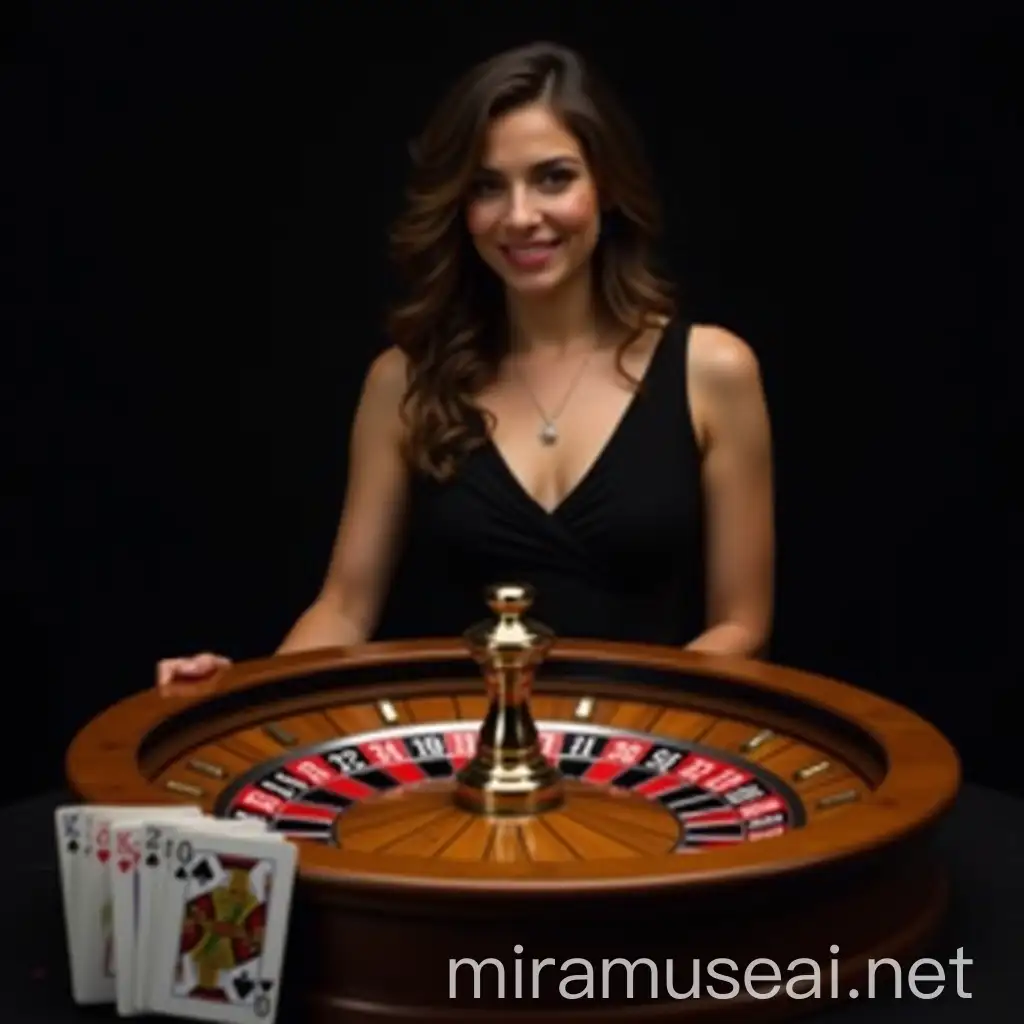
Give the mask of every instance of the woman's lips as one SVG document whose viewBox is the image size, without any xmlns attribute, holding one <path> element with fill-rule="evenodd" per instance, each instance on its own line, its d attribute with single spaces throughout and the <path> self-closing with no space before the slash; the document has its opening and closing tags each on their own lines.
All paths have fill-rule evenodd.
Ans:
<svg viewBox="0 0 1024 1024">
<path fill-rule="evenodd" d="M 514 267 L 521 270 L 537 270 L 542 269 L 548 265 L 554 252 L 561 243 L 557 241 L 551 242 L 532 242 L 528 244 L 502 246 L 501 249 L 507 261 Z"/>
</svg>

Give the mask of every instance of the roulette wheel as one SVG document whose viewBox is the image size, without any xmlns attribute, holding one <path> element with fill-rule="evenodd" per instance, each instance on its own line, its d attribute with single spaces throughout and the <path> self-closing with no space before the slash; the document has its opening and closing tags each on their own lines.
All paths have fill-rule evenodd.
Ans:
<svg viewBox="0 0 1024 1024">
<path fill-rule="evenodd" d="M 389 642 L 236 663 L 223 677 L 169 696 L 150 689 L 115 704 L 83 728 L 67 751 L 67 778 L 82 801 L 109 804 L 195 803 L 219 817 L 257 817 L 297 842 L 299 862 L 284 980 L 303 1020 L 331 1022 L 510 1022 L 746 1020 L 788 1019 L 866 984 L 883 986 L 901 961 L 921 949 L 942 919 L 947 885 L 930 840 L 961 784 L 958 756 L 940 732 L 904 707 L 837 681 L 760 662 L 709 657 L 667 647 L 560 639 L 529 617 L 530 588 L 501 584 L 487 594 L 493 616 L 460 638 Z"/>
</svg>

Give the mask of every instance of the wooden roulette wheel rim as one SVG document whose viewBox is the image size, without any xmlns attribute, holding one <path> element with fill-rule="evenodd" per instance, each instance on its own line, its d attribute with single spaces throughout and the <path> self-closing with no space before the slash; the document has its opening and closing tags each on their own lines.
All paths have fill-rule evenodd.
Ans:
<svg viewBox="0 0 1024 1024">
<path fill-rule="evenodd" d="M 725 708 L 756 723 L 780 721 L 802 735 L 841 737 L 847 755 L 869 783 L 855 807 L 759 843 L 739 843 L 693 857 L 670 852 L 638 858 L 516 863 L 434 860 L 424 857 L 385 856 L 315 843 L 300 843 L 299 880 L 352 890 L 457 894 L 520 899 L 534 892 L 548 899 L 598 891 L 608 894 L 712 886 L 783 876 L 866 857 L 928 833 L 953 803 L 961 781 L 957 752 L 937 729 L 905 707 L 834 679 L 760 662 L 720 658 L 651 645 L 559 640 L 549 654 L 535 686 L 538 697 L 553 688 L 613 699 L 638 698 L 697 707 Z M 431 670 L 447 682 L 455 664 L 468 670 L 449 685 L 466 693 L 482 693 L 480 677 L 459 640 L 433 639 L 369 644 L 353 649 L 310 652 L 237 663 L 213 684 L 183 688 L 171 697 L 151 688 L 122 700 L 91 721 L 75 738 L 66 756 L 70 787 L 85 801 L 106 804 L 200 803 L 212 811 L 216 794 L 199 799 L 155 785 L 158 769 L 191 742 L 252 723 L 324 704 L 431 692 Z M 293 694 L 279 685 L 298 679 L 326 682 Z M 583 677 L 562 681 L 560 668 L 570 663 Z M 414 667 L 423 679 L 403 679 L 403 670 Z M 610 665 L 619 681 L 601 678 Z"/>
</svg>

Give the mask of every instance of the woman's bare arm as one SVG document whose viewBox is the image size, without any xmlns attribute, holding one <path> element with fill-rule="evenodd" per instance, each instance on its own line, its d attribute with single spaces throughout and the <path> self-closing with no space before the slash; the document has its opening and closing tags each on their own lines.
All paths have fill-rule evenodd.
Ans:
<svg viewBox="0 0 1024 1024">
<path fill-rule="evenodd" d="M 408 491 L 408 466 L 401 452 L 402 428 L 400 405 L 406 384 L 405 355 L 391 348 L 376 359 L 368 372 L 353 425 L 345 501 L 330 561 L 320 593 L 293 626 L 278 649 L 280 653 L 365 642 L 375 629 L 392 577 L 405 520 Z"/>
<path fill-rule="evenodd" d="M 705 428 L 704 484 L 708 527 L 708 579 L 709 621 L 706 631 L 687 645 L 690 650 L 722 655 L 762 656 L 769 638 L 773 615 L 774 567 L 774 519 L 771 427 L 757 359 L 747 343 L 721 328 L 694 327 L 690 364 L 695 404 Z"/>
</svg>

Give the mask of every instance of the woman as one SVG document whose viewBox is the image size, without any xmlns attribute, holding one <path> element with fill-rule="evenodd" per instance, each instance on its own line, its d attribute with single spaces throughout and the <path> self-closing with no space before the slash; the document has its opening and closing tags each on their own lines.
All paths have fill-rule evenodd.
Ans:
<svg viewBox="0 0 1024 1024">
<path fill-rule="evenodd" d="M 415 145 L 407 206 L 393 234 L 394 259 L 409 291 L 389 323 L 393 344 L 370 368 L 354 421 L 348 487 L 337 539 L 321 592 L 284 639 L 279 652 L 360 643 L 374 635 L 403 542 L 416 542 L 434 561 L 420 602 L 419 635 L 457 632 L 482 616 L 482 588 L 499 580 L 529 580 L 538 591 L 534 614 L 561 634 L 673 644 L 719 655 L 752 656 L 762 652 L 771 628 L 774 539 L 770 429 L 757 361 L 746 343 L 720 327 L 690 323 L 651 264 L 659 212 L 636 137 L 616 103 L 576 54 L 555 45 L 537 44 L 500 55 L 471 70 L 442 104 Z M 209 676 L 228 659 L 208 653 L 159 663 L 158 684 Z"/>
</svg>

